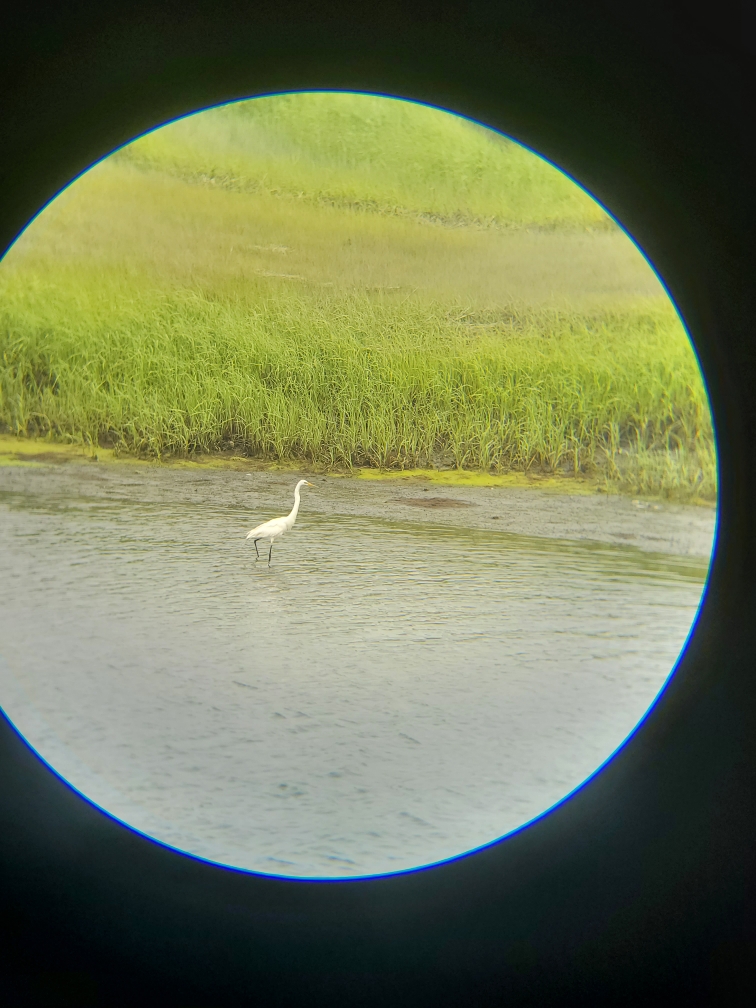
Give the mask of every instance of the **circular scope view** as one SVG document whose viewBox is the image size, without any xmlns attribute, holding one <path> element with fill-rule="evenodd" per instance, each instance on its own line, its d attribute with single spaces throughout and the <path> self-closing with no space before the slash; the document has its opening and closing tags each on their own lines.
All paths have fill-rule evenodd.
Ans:
<svg viewBox="0 0 756 1008">
<path fill-rule="evenodd" d="M 578 787 L 622 744 L 657 697 L 686 642 L 704 591 L 716 522 L 716 452 L 705 386 L 691 344 L 663 285 L 630 239 L 596 202 L 560 171 L 510 139 L 449 113 L 401 100 L 347 93 L 302 93 L 254 99 L 203 112 L 158 129 L 112 154 L 70 185 L 29 226 L 0 264 L 0 706 L 24 738 L 73 788 L 128 825 L 187 853 L 243 869 L 293 877 L 359 877 L 433 864 L 484 845 L 533 820 Z"/>
</svg>

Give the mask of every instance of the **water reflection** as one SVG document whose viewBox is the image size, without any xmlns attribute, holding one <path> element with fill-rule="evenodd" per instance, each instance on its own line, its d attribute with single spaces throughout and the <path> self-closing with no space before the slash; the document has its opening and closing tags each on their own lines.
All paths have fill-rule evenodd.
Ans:
<svg viewBox="0 0 756 1008">
<path fill-rule="evenodd" d="M 705 560 L 643 553 L 636 549 L 533 538 L 459 527 L 308 513 L 274 554 L 274 565 L 256 564 L 238 510 L 211 501 L 146 503 L 115 494 L 109 498 L 19 492 L 0 495 L 3 576 L 0 580 L 0 702 L 17 727 L 55 768 L 99 805 L 160 840 L 208 858 L 259 871 L 308 876 L 359 875 L 403 869 L 445 858 L 498 837 L 543 811 L 587 777 L 628 734 L 649 706 L 673 665 L 696 613 L 706 574 Z"/>
</svg>

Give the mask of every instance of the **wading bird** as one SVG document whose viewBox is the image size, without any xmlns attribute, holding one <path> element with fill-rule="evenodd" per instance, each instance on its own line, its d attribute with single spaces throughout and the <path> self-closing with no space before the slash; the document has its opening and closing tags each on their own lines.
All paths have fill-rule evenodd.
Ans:
<svg viewBox="0 0 756 1008">
<path fill-rule="evenodd" d="M 273 519 L 266 522 L 251 530 L 246 537 L 248 539 L 252 538 L 255 546 L 256 554 L 256 559 L 260 559 L 257 545 L 258 541 L 268 539 L 270 543 L 268 566 L 271 562 L 273 543 L 291 529 L 295 523 L 300 504 L 300 487 L 314 485 L 305 480 L 300 480 L 295 487 L 294 496 L 294 505 L 290 513 L 286 516 Z"/>
</svg>

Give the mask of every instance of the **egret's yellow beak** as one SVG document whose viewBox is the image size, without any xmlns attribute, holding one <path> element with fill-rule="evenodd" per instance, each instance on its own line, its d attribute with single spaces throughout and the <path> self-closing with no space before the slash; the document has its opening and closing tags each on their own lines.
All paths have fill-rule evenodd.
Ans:
<svg viewBox="0 0 756 1008">
<path fill-rule="evenodd" d="M 312 483 L 308 482 L 306 482 L 306 485 L 311 486 L 311 487 L 314 486 Z"/>
</svg>

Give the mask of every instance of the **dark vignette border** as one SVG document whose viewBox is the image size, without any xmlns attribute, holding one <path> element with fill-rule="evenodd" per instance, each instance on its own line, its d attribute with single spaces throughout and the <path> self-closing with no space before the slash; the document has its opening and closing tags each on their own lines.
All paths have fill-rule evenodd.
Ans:
<svg viewBox="0 0 756 1008">
<path fill-rule="evenodd" d="M 756 225 L 753 75 L 753 24 L 727 5 L 705 10 L 666 0 L 502 0 L 498 3 L 391 1 L 361 11 L 343 1 L 122 3 L 117 11 L 80 0 L 50 7 L 34 0 L 11 14 L 0 52 L 4 130 L 0 158 L 0 241 L 5 248 L 46 201 L 89 164 L 137 134 L 189 111 L 254 94 L 305 88 L 345 88 L 400 95 L 453 109 L 508 133 L 557 163 L 596 196 L 623 223 L 659 271 L 687 324 L 707 378 L 718 433 L 721 474 L 719 537 L 707 597 L 694 635 L 669 686 L 637 735 L 584 789 L 537 823 L 503 842 L 438 867 L 399 876 L 332 883 L 296 882 L 229 871 L 182 856 L 117 825 L 54 777 L 5 722 L 0 722 L 0 905 L 3 987 L 10 1004 L 89 1005 L 277 1005 L 664 1004 L 743 1004 L 753 987 L 756 764 L 753 511 L 756 362 Z"/>
</svg>

